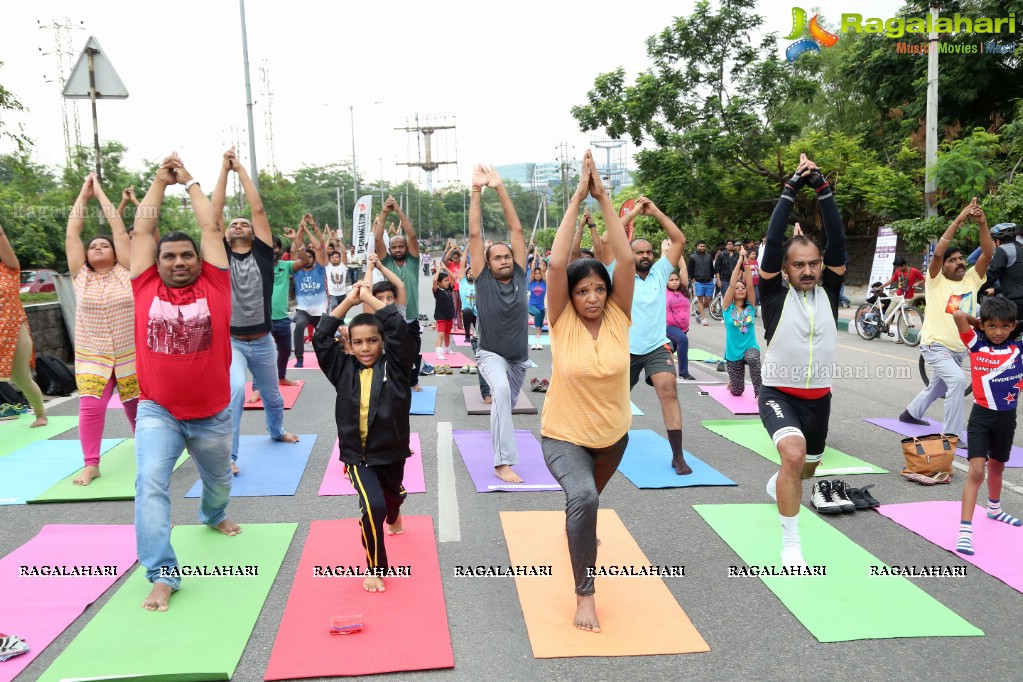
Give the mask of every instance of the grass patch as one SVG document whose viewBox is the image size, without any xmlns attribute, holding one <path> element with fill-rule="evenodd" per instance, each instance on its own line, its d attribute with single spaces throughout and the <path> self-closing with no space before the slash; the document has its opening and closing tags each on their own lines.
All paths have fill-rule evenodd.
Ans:
<svg viewBox="0 0 1023 682">
<path fill-rule="evenodd" d="M 58 300 L 56 292 L 46 292 L 42 293 L 26 293 L 20 294 L 20 299 L 23 305 L 26 304 L 34 304 L 54 302 Z"/>
</svg>

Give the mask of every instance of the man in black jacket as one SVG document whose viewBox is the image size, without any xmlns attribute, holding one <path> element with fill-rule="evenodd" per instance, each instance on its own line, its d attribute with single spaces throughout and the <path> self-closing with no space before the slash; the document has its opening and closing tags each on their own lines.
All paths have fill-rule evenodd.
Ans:
<svg viewBox="0 0 1023 682">
<path fill-rule="evenodd" d="M 1017 319 L 1023 319 L 1023 246 L 1020 242 L 1019 229 L 1015 223 L 1001 223 L 991 228 L 991 236 L 999 242 L 987 271 L 987 282 L 984 289 L 994 288 L 997 292 L 1017 304 Z"/>
<path fill-rule="evenodd" d="M 735 248 L 735 242 L 730 239 L 726 241 L 725 250 L 719 254 L 715 263 L 715 272 L 717 279 L 717 284 L 723 297 L 729 285 L 731 275 L 738 261 L 739 255 Z"/>
<path fill-rule="evenodd" d="M 714 266 L 712 256 L 707 250 L 705 241 L 701 240 L 697 243 L 696 251 L 690 256 L 688 263 L 688 271 L 690 276 L 694 281 L 694 296 L 697 302 L 698 310 L 698 320 L 704 327 L 708 325 L 705 309 L 710 305 L 714 292 Z"/>
<path fill-rule="evenodd" d="M 363 546 L 366 550 L 368 570 L 363 585 L 368 592 L 385 591 L 383 579 L 389 568 L 384 542 L 384 523 L 390 536 L 403 533 L 400 510 L 406 495 L 402 482 L 406 459 L 411 455 L 409 415 L 411 404 L 411 369 L 417 353 L 415 338 L 410 334 L 403 316 L 394 305 L 387 305 L 375 298 L 366 282 L 359 281 L 337 307 L 321 320 L 314 336 L 314 347 L 320 367 L 337 391 L 335 414 L 338 431 L 339 457 L 345 464 L 345 472 L 359 495 Z M 354 318 L 348 328 L 349 351 L 334 337 L 348 311 L 359 303 L 374 310 L 374 314 L 363 313 Z"/>
</svg>

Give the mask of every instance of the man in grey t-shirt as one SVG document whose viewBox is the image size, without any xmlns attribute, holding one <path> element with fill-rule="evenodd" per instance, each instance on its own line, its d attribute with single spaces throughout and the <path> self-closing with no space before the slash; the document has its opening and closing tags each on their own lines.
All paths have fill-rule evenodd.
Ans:
<svg viewBox="0 0 1023 682">
<path fill-rule="evenodd" d="M 512 418 L 512 407 L 521 389 L 529 363 L 528 354 L 528 294 L 525 269 L 527 250 L 522 227 L 508 193 L 498 173 L 492 167 L 476 165 L 473 172 L 469 209 L 469 250 L 472 273 L 476 281 L 476 297 L 479 341 L 477 359 L 479 372 L 492 389 L 491 426 L 495 474 L 506 483 L 520 483 L 524 480 L 511 468 L 519 462 Z M 510 234 L 510 244 L 497 243 L 485 249 L 482 234 L 482 214 L 481 195 L 483 187 L 489 187 L 497 192 Z"/>
</svg>

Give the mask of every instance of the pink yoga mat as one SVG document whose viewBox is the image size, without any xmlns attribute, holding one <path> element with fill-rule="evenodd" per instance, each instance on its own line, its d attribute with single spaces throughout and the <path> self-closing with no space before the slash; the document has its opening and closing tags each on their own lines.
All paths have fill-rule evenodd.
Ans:
<svg viewBox="0 0 1023 682">
<path fill-rule="evenodd" d="M 323 496 L 356 495 L 356 493 L 351 483 L 344 475 L 344 465 L 339 459 L 339 446 L 336 438 L 333 448 L 318 495 Z M 418 432 L 412 432 L 410 436 L 410 444 L 413 454 L 406 461 L 403 483 L 407 493 L 426 493 L 420 438 Z"/>
<path fill-rule="evenodd" d="M 295 367 L 296 358 L 292 357 L 289 361 L 287 367 L 289 369 L 319 370 L 318 359 L 314 352 L 305 352 L 303 359 L 303 367 L 299 368 Z"/>
<path fill-rule="evenodd" d="M 474 360 L 471 359 L 460 352 L 455 352 L 451 354 L 444 353 L 444 360 L 439 360 L 434 352 L 424 352 L 422 355 L 425 362 L 434 366 L 446 364 L 453 368 L 460 368 L 469 364 L 475 364 Z"/>
<path fill-rule="evenodd" d="M 454 336 L 453 334 L 452 339 L 455 345 L 462 347 L 471 347 L 471 341 L 466 341 L 464 336 L 460 335 Z"/>
<path fill-rule="evenodd" d="M 10 682 L 99 597 L 133 566 L 136 560 L 134 527 L 130 525 L 45 525 L 34 538 L 0 560 L 0 632 L 20 637 L 30 648 L 29 652 L 0 663 L 0 682 Z M 21 575 L 22 565 L 32 572 L 61 567 L 71 571 L 76 567 L 106 567 L 114 575 L 90 576 L 39 576 Z"/>
<path fill-rule="evenodd" d="M 911 437 L 939 433 L 943 430 L 943 424 L 927 418 L 928 426 L 909 424 L 893 418 L 872 418 L 863 420 L 899 434 L 905 437 Z M 1012 468 L 1023 468 L 1023 448 L 1013 445 L 1010 452 L 1010 456 L 1006 466 Z M 965 446 L 967 442 L 965 434 L 960 438 L 960 446 L 954 454 L 966 458 L 968 453 Z"/>
<path fill-rule="evenodd" d="M 746 384 L 742 396 L 733 396 L 730 392 L 727 385 L 700 385 L 699 389 L 706 392 L 720 404 L 736 415 L 748 415 L 759 414 L 759 409 L 752 385 Z"/>
<path fill-rule="evenodd" d="M 931 501 L 914 503 L 883 505 L 877 508 L 878 512 L 906 528 L 1010 586 L 1023 593 L 1023 527 L 1013 527 L 1001 522 L 988 519 L 986 509 L 980 506 L 975 507 L 973 522 L 973 545 L 976 553 L 971 557 L 954 551 L 960 525 L 961 505 L 960 501 Z M 1010 509 L 1010 513 L 1018 514 L 1022 510 Z"/>
<path fill-rule="evenodd" d="M 124 408 L 123 404 L 119 398 L 119 394 L 115 391 L 107 405 L 106 409 L 111 410 L 123 410 Z"/>
</svg>

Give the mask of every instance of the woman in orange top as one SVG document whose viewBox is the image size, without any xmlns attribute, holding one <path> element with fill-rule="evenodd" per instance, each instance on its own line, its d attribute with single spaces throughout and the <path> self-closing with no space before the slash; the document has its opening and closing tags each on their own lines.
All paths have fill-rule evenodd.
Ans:
<svg viewBox="0 0 1023 682">
<path fill-rule="evenodd" d="M 593 576 L 587 576 L 587 569 L 596 563 L 596 529 L 599 495 L 616 470 L 627 445 L 631 416 L 629 401 L 629 331 L 636 268 L 627 236 L 594 164 L 590 150 L 584 156 L 581 179 L 563 219 L 552 248 L 547 277 L 548 312 L 554 362 L 552 377 L 541 417 L 542 447 L 546 464 L 566 493 L 566 528 L 574 575 L 577 607 L 574 619 L 575 628 L 596 632 L 601 631 L 595 607 Z M 612 280 L 603 264 L 589 257 L 568 264 L 579 205 L 588 194 L 598 201 L 607 227 L 608 241 L 617 262 Z"/>
<path fill-rule="evenodd" d="M 48 423 L 41 391 L 32 377 L 31 366 L 34 362 L 32 341 L 26 314 L 20 300 L 20 264 L 1 226 L 0 228 L 0 381 L 11 381 L 24 393 L 32 408 L 35 418 L 31 428 L 44 426 Z M 10 408 L 4 408 L 5 419 L 18 414 Z"/>
</svg>

